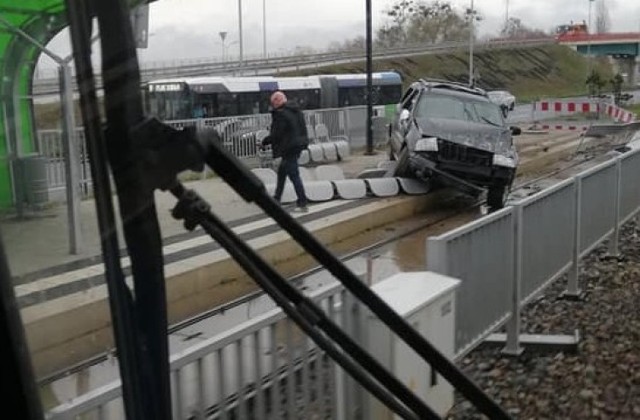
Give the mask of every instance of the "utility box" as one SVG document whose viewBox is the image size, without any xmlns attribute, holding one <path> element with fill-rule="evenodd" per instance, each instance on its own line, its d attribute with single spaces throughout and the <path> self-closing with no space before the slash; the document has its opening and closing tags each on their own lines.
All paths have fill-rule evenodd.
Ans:
<svg viewBox="0 0 640 420">
<path fill-rule="evenodd" d="M 37 207 L 49 202 L 47 170 L 47 164 L 48 160 L 44 157 L 36 154 L 31 154 L 19 158 L 18 165 L 20 187 L 21 193 L 19 199 L 31 206 Z"/>
<path fill-rule="evenodd" d="M 449 359 L 453 359 L 454 351 L 455 323 L 455 291 L 461 281 L 431 272 L 412 272 L 397 274 L 373 286 L 372 290 L 377 294 L 434 346 Z M 453 387 L 432 369 L 427 363 L 376 317 L 372 315 L 367 318 L 366 333 L 367 348 L 389 371 L 427 403 L 439 416 L 444 416 L 452 408 L 454 400 Z M 364 404 L 365 414 L 363 418 L 374 420 L 387 420 L 400 418 L 375 398 L 368 394 L 368 401 Z"/>
</svg>

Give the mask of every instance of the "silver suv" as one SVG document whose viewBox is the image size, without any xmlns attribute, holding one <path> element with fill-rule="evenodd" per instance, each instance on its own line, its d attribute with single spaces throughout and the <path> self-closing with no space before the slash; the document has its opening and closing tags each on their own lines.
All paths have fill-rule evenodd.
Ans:
<svg viewBox="0 0 640 420">
<path fill-rule="evenodd" d="M 487 191 L 487 204 L 492 211 L 503 207 L 515 176 L 519 159 L 511 136 L 521 134 L 519 127 L 508 127 L 505 123 L 500 107 L 491 101 L 483 90 L 471 88 L 464 85 L 450 82 L 420 80 L 409 87 L 401 99 L 395 120 L 390 128 L 390 158 L 396 161 L 395 176 L 415 177 L 431 185 L 442 184 L 452 186 L 472 195 Z"/>
</svg>

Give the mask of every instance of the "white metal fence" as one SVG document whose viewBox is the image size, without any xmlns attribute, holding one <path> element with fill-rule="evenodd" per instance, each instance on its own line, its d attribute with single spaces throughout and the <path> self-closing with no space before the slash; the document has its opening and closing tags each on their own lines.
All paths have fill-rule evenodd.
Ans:
<svg viewBox="0 0 640 420">
<path fill-rule="evenodd" d="M 225 148 L 250 165 L 257 164 L 258 160 L 259 146 L 257 140 L 259 131 L 268 130 L 271 123 L 271 114 L 258 114 L 254 115 L 166 121 L 169 126 L 179 129 L 189 126 L 198 126 L 215 127 L 218 131 Z M 353 107 L 352 108 L 326 109 L 305 111 L 305 118 L 311 130 L 309 134 L 312 141 L 323 142 L 338 138 L 348 140 L 354 137 L 359 140 L 364 138 L 364 122 L 355 121 L 361 116 L 363 107 Z M 37 134 L 38 142 L 38 149 L 41 155 L 47 159 L 47 179 L 50 197 L 64 199 L 66 178 L 65 161 L 62 130 L 39 130 Z M 77 128 L 76 133 L 76 141 L 79 148 L 81 193 L 85 196 L 89 195 L 91 190 L 91 175 L 83 128 Z M 315 128 L 320 125 L 326 127 L 328 135 L 318 139 Z M 350 127 L 350 123 L 355 124 L 355 128 Z"/>
<path fill-rule="evenodd" d="M 568 274 L 567 294 L 578 294 L 581 290 L 578 276 L 580 259 L 609 238 L 610 253 L 616 254 L 620 226 L 640 211 L 640 148 L 611 159 L 537 194 L 515 203 L 511 206 L 446 234 L 428 239 L 427 250 L 427 269 L 463 280 L 458 292 L 455 357 L 461 357 L 476 346 L 510 318 L 517 324 L 508 329 L 508 341 L 518 346 L 519 328 L 518 314 L 529 301 L 563 275 Z"/>
<path fill-rule="evenodd" d="M 66 176 L 65 159 L 63 141 L 63 130 L 37 130 L 38 152 L 47 159 L 47 166 L 46 168 L 49 196 L 64 198 L 65 194 Z M 91 187 L 91 175 L 88 152 L 86 146 L 84 129 L 78 127 L 75 133 L 76 147 L 78 147 L 79 153 L 80 175 L 81 191 L 84 196 L 88 195 Z"/>
<path fill-rule="evenodd" d="M 170 357 L 172 387 L 173 417 L 177 419 L 197 418 L 226 419 L 336 418 L 336 375 L 341 372 L 311 340 L 297 329 L 280 308 L 268 311 L 223 333 L 205 340 Z M 121 383 L 116 381 L 58 406 L 47 413 L 47 418 L 53 420 L 94 418 L 103 420 L 124 418 Z M 340 313 L 340 304 L 346 300 L 342 284 L 334 283 L 318 290 L 310 295 L 336 323 L 345 325 L 348 321 L 349 312 Z"/>
<path fill-rule="evenodd" d="M 509 285 L 513 276 L 514 258 L 513 246 L 515 241 L 514 234 L 514 213 L 512 208 L 508 208 L 436 238 L 429 239 L 427 260 L 428 270 L 443 273 L 451 277 L 463 280 L 456 295 L 456 317 L 455 352 L 459 354 L 469 349 L 507 319 L 510 313 L 509 298 Z"/>
</svg>

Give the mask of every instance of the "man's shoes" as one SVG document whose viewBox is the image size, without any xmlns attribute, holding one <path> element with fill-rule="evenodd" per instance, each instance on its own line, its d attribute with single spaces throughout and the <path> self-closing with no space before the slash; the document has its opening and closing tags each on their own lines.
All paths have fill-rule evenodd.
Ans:
<svg viewBox="0 0 640 420">
<path fill-rule="evenodd" d="M 298 206 L 293 209 L 293 212 L 300 213 L 308 213 L 309 210 L 307 206 L 305 205 L 303 206 Z"/>
</svg>

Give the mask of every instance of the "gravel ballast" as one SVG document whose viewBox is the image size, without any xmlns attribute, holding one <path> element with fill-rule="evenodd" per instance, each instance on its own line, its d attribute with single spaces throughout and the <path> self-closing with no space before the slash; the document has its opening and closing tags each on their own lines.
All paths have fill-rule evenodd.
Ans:
<svg viewBox="0 0 640 420">
<path fill-rule="evenodd" d="M 459 365 L 479 386 L 499 402 L 516 419 L 640 419 L 640 228 L 634 220 L 624 226 L 621 233 L 620 258 L 610 258 L 605 247 L 601 247 L 583 259 L 580 278 L 585 295 L 582 301 L 563 300 L 560 295 L 566 288 L 566 279 L 561 279 L 547 289 L 544 294 L 526 307 L 522 314 L 522 333 L 539 334 L 573 334 L 577 328 L 581 337 L 577 353 L 544 353 L 525 350 L 521 356 L 512 358 L 501 354 L 499 348 L 479 348 L 465 357 Z M 448 419 L 470 419 L 483 418 L 470 403 L 457 396 L 455 405 Z"/>
</svg>

